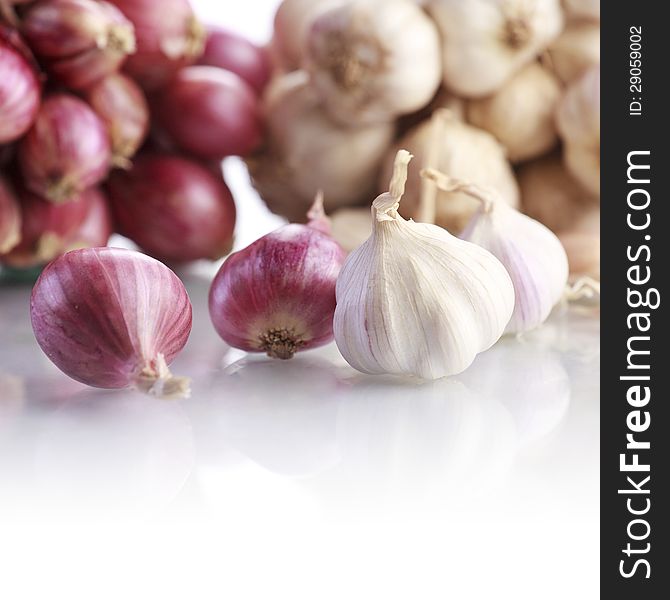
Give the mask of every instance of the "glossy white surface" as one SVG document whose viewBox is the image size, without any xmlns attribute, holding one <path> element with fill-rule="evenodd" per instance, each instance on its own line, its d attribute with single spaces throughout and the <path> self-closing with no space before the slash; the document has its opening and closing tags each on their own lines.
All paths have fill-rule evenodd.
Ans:
<svg viewBox="0 0 670 600">
<path fill-rule="evenodd" d="M 90 599 L 371 600 L 590 599 L 598 596 L 599 408 L 598 315 L 559 310 L 545 327 L 522 340 L 504 339 L 457 379 L 425 383 L 362 376 L 348 367 L 332 345 L 282 364 L 226 349 L 209 323 L 205 297 L 213 266 L 200 264 L 183 274 L 195 305 L 194 334 L 172 371 L 194 377 L 192 399 L 168 403 L 130 392 L 93 391 L 63 376 L 39 351 L 28 323 L 28 287 L 0 287 L 0 599 Z M 227 178 L 236 195 L 240 215 L 237 248 L 282 223 L 261 207 L 238 160 L 226 162 Z M 204 14 L 262 41 L 268 37 L 273 0 L 235 3 L 195 2 Z"/>
</svg>

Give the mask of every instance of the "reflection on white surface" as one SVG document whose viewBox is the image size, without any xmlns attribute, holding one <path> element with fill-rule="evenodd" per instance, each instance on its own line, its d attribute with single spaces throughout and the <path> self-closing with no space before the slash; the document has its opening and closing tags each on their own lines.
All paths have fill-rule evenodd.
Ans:
<svg viewBox="0 0 670 600">
<path fill-rule="evenodd" d="M 555 567 L 530 554 L 538 525 L 553 545 L 556 560 L 569 550 L 585 566 L 597 550 L 599 346 L 597 318 L 578 310 L 558 311 L 546 326 L 519 339 L 504 338 L 459 377 L 433 382 L 363 375 L 348 367 L 332 344 L 284 362 L 227 348 L 214 331 L 207 312 L 208 275 L 198 270 L 182 272 L 194 306 L 194 331 L 184 352 L 173 365 L 173 372 L 193 377 L 193 397 L 174 404 L 133 393 L 90 389 L 63 376 L 41 353 L 30 331 L 27 309 L 29 288 L 0 288 L 0 528 L 18 519 L 115 519 L 120 523 L 159 515 L 173 523 L 197 523 L 206 531 L 215 526 L 231 551 L 251 535 L 258 539 L 292 539 L 299 535 L 311 540 L 298 553 L 320 543 L 317 532 L 338 532 L 341 553 L 352 552 L 344 540 L 363 544 L 381 557 L 388 551 L 374 524 L 389 523 L 396 532 L 404 521 L 425 520 L 462 544 L 473 535 L 505 552 L 511 542 L 540 577 L 549 577 Z M 453 561 L 461 560 L 457 545 L 448 551 L 435 538 L 432 542 Z M 578 531 L 584 543 L 576 552 L 568 534 Z M 597 575 L 590 579 L 586 568 L 573 566 L 595 590 Z M 466 587 L 473 574 L 455 573 Z M 362 538 L 361 523 L 372 529 Z"/>
</svg>

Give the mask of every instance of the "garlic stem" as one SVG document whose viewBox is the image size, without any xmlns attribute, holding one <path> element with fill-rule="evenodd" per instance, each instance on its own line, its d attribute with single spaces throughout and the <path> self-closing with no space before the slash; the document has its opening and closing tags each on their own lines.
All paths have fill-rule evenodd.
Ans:
<svg viewBox="0 0 670 600">
<path fill-rule="evenodd" d="M 453 113 L 447 109 L 438 109 L 432 115 L 430 129 L 430 133 L 426 142 L 426 159 L 423 167 L 437 169 L 439 162 L 439 155 L 443 136 L 445 135 L 446 124 L 449 119 L 453 118 Z M 422 178 L 419 206 L 416 212 L 415 218 L 418 222 L 435 224 L 436 218 L 438 188 L 434 181 L 428 178 Z"/>
<path fill-rule="evenodd" d="M 377 222 L 395 220 L 398 216 L 397 211 L 399 207 L 399 202 L 404 193 L 408 175 L 408 166 L 413 157 L 408 151 L 401 149 L 396 155 L 393 171 L 389 187 L 389 192 L 381 195 L 373 202 Z"/>
<path fill-rule="evenodd" d="M 482 203 L 484 212 L 491 212 L 498 201 L 496 194 L 492 191 L 468 182 L 454 178 L 435 169 L 429 168 L 421 170 L 421 176 L 434 182 L 438 189 L 447 192 L 462 192 L 481 202 Z"/>
</svg>

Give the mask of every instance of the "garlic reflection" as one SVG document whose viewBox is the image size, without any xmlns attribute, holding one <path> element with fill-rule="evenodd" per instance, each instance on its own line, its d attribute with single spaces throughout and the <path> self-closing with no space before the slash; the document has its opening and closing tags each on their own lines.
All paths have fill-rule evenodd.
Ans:
<svg viewBox="0 0 670 600">
<path fill-rule="evenodd" d="M 552 309 L 562 297 L 568 280 L 568 259 L 559 239 L 546 226 L 504 204 L 493 190 L 488 190 L 456 180 L 434 170 L 426 170 L 422 174 L 435 182 L 441 188 L 447 190 L 460 190 L 479 200 L 483 204 L 461 237 L 489 251 L 501 261 L 512 279 L 515 295 L 515 307 L 511 318 L 505 329 L 506 333 L 522 333 L 538 327 L 546 320 Z"/>
<path fill-rule="evenodd" d="M 459 377 L 470 388 L 485 397 L 502 403 L 510 412 L 514 420 L 519 438 L 521 445 L 530 445 L 546 437 L 556 430 L 565 418 L 570 404 L 571 389 L 568 374 L 554 350 L 542 343 L 520 343 L 512 339 L 506 339 L 490 351 L 478 357 L 470 370 Z"/>
<path fill-rule="evenodd" d="M 388 499 L 391 493 L 395 503 L 409 502 L 415 510 L 418 502 L 423 509 L 430 505 L 459 505 L 498 486 L 512 466 L 516 453 L 515 426 L 510 414 L 498 400 L 481 397 L 456 380 L 443 380 L 418 384 L 389 378 L 371 379 L 361 376 L 352 380 L 340 407 L 338 418 L 338 438 L 342 451 L 342 462 L 337 472 L 340 481 L 350 482 L 349 488 L 355 493 L 337 501 L 348 500 L 357 505 L 369 499 L 373 505 Z"/>
<path fill-rule="evenodd" d="M 373 202 L 374 225 L 371 237 L 347 258 L 338 279 L 336 289 L 337 304 L 334 320 L 335 339 L 342 354 L 350 365 L 364 373 L 410 375 L 432 379 L 459 373 L 469 366 L 476 355 L 493 345 L 503 333 L 514 308 L 514 290 L 510 278 L 502 264 L 489 252 L 475 245 L 456 238 L 440 227 L 405 220 L 398 213 L 411 155 L 402 149 L 398 154 L 389 192 L 381 195 Z"/>
</svg>

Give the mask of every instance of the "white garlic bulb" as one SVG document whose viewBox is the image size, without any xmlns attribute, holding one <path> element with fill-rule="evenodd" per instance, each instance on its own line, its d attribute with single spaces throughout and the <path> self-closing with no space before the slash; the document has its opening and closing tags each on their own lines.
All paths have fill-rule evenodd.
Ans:
<svg viewBox="0 0 670 600">
<path fill-rule="evenodd" d="M 388 122 L 399 116 L 416 111 L 428 104 L 438 89 L 441 79 L 440 41 L 436 26 L 419 6 L 409 0 L 355 0 L 320 14 L 312 23 L 305 37 L 304 65 L 328 112 L 336 119 L 346 124 Z"/>
<path fill-rule="evenodd" d="M 556 116 L 558 131 L 564 142 L 564 162 L 571 173 L 590 193 L 599 195 L 600 191 L 600 67 L 595 65 L 568 87 L 559 105 Z"/>
<path fill-rule="evenodd" d="M 427 5 L 441 32 L 443 40 L 444 84 L 454 92 L 465 97 L 481 97 L 495 92 L 512 74 L 531 61 L 558 36 L 563 26 L 563 16 L 559 0 L 430 0 Z"/>
<path fill-rule="evenodd" d="M 434 170 L 427 170 L 422 175 L 433 180 L 442 188 L 460 190 L 481 201 L 481 206 L 461 237 L 486 249 L 502 262 L 513 282 L 515 294 L 515 305 L 513 314 L 505 330 L 506 333 L 522 333 L 536 328 L 547 319 L 552 309 L 562 297 L 568 280 L 568 259 L 559 239 L 547 227 L 501 202 L 495 191 L 477 187 L 469 183 L 456 180 Z"/>
<path fill-rule="evenodd" d="M 506 149 L 509 160 L 515 163 L 522 162 L 543 155 L 557 144 L 558 138 L 554 118 L 555 110 L 561 95 L 561 87 L 555 76 L 539 64 L 534 62 L 526 66 L 510 78 L 497 92 L 486 98 L 471 100 L 467 105 L 467 121 L 493 134 Z"/>
<path fill-rule="evenodd" d="M 570 21 L 561 34 L 548 49 L 548 65 L 563 83 L 568 83 L 580 76 L 589 68 L 600 63 L 600 27 L 597 22 L 587 21 Z"/>
<path fill-rule="evenodd" d="M 502 264 L 489 252 L 473 244 L 456 238 L 438 226 L 407 221 L 398 214 L 399 203 L 403 194 L 410 154 L 403 150 L 398 152 L 389 192 L 380 195 L 373 203 L 374 225 L 372 234 L 364 244 L 349 255 L 337 280 L 334 331 L 338 348 L 351 366 L 365 373 L 411 375 L 427 379 L 434 379 L 462 372 L 472 363 L 476 355 L 492 346 L 502 335 L 514 308 L 514 290 L 510 278 Z"/>
<path fill-rule="evenodd" d="M 340 208 L 330 215 L 331 231 L 331 235 L 340 245 L 345 251 L 350 252 L 360 246 L 369 237 L 372 227 L 372 221 L 370 208 L 365 207 L 356 207 L 352 208 Z"/>
<path fill-rule="evenodd" d="M 566 12 L 570 17 L 595 20 L 597 22 L 600 18 L 600 0 L 563 0 Z"/>
<path fill-rule="evenodd" d="M 498 190 L 505 201 L 512 206 L 519 206 L 519 191 L 514 174 L 502 146 L 491 134 L 454 118 L 452 114 L 445 111 L 437 111 L 432 118 L 413 128 L 396 143 L 386 155 L 381 169 L 377 188 L 380 192 L 387 189 L 397 151 L 403 147 L 416 157 L 414 163 L 418 166 L 409 173 L 406 192 L 400 211 L 405 218 L 412 218 L 427 222 L 420 214 L 423 186 L 419 173 L 420 169 L 432 167 L 456 177 Z M 436 198 L 436 213 L 434 222 L 456 235 L 462 231 L 478 207 L 478 202 L 464 193 L 439 191 Z"/>
<path fill-rule="evenodd" d="M 288 72 L 299 69 L 302 61 L 302 50 L 304 37 L 307 30 L 315 17 L 322 12 L 345 2 L 347 0 L 283 0 L 276 11 L 274 21 L 273 36 L 269 46 L 269 50 L 274 64 L 278 69 Z"/>
<path fill-rule="evenodd" d="M 549 155 L 522 165 L 517 172 L 518 180 L 521 191 L 522 209 L 525 214 L 538 221 L 556 233 L 579 227 L 582 221 L 598 219 L 600 210 L 599 199 L 593 197 L 584 190 L 566 170 L 559 152 L 555 152 Z"/>
<path fill-rule="evenodd" d="M 325 113 L 308 84 L 308 78 L 304 72 L 296 71 L 273 83 L 265 98 L 266 140 L 264 148 L 257 154 L 246 160 L 254 185 L 271 210 L 293 221 L 302 221 L 319 189 L 324 192 L 326 209 L 330 212 L 342 206 L 354 205 L 369 197 L 374 190 L 380 163 L 394 137 L 394 124 L 383 124 L 352 128 L 345 128 L 332 121 Z"/>
</svg>

